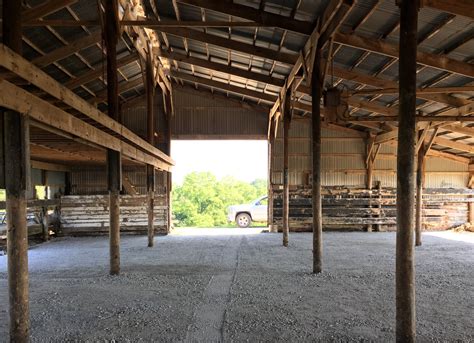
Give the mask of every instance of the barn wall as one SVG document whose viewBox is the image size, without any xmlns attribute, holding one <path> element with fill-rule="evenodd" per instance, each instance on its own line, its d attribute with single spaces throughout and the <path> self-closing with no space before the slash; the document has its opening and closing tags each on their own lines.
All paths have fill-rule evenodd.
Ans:
<svg viewBox="0 0 474 343">
<path fill-rule="evenodd" d="M 176 87 L 173 94 L 174 112 L 171 125 L 172 139 L 267 139 L 267 123 L 268 113 L 258 112 L 248 105 L 242 104 L 237 101 L 228 100 L 203 94 L 193 90 Z"/>
<path fill-rule="evenodd" d="M 369 224 L 379 224 L 389 227 L 395 224 L 395 201 L 394 194 L 396 186 L 396 146 L 384 144 L 378 153 L 373 172 L 373 185 L 380 183 L 381 191 L 374 190 L 369 194 L 366 189 L 367 175 L 365 161 L 367 140 L 359 132 L 347 130 L 335 130 L 324 128 L 322 134 L 322 187 L 327 194 L 323 200 L 323 226 L 328 227 L 363 227 Z M 425 183 L 426 193 L 432 193 L 424 197 L 426 208 L 426 228 L 447 228 L 467 222 L 469 195 L 464 193 L 468 182 L 469 173 L 467 164 L 428 155 L 425 167 Z M 291 124 L 289 135 L 289 172 L 290 196 L 290 230 L 311 230 L 311 172 L 312 168 L 311 157 L 311 128 L 309 120 L 294 120 Z M 271 181 L 275 199 L 273 208 L 274 216 L 273 225 L 277 228 L 281 228 L 281 193 L 283 181 L 283 126 L 279 125 L 272 153 L 273 168 L 271 174 Z M 346 190 L 349 196 L 338 196 L 337 206 L 333 207 L 332 196 L 342 189 Z M 444 194 L 449 188 L 453 194 L 448 196 Z M 368 215 L 368 207 L 377 209 L 370 210 Z M 379 210 L 380 201 L 383 201 Z M 377 219 L 372 219 L 376 215 Z"/>
</svg>

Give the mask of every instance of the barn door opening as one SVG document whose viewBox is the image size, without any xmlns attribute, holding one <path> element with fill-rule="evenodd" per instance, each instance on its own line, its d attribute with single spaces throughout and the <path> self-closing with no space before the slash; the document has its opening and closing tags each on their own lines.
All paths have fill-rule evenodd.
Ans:
<svg viewBox="0 0 474 343">
<path fill-rule="evenodd" d="M 231 233 L 231 228 L 236 228 L 244 232 L 250 228 L 257 228 L 261 230 L 267 226 L 268 156 L 268 145 L 266 140 L 172 140 L 171 155 L 176 164 L 173 171 L 172 212 L 174 228 L 200 228 L 192 232 L 213 228 L 223 228 L 225 233 Z"/>
</svg>

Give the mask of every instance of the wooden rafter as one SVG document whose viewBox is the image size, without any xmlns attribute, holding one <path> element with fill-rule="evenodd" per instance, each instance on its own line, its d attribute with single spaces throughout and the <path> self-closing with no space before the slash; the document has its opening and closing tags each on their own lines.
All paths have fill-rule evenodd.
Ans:
<svg viewBox="0 0 474 343">
<path fill-rule="evenodd" d="M 41 18 L 58 11 L 77 2 L 79 0 L 50 0 L 48 1 L 44 1 L 42 4 L 32 8 L 24 10 L 22 13 L 22 21 L 25 23 Z"/>
</svg>

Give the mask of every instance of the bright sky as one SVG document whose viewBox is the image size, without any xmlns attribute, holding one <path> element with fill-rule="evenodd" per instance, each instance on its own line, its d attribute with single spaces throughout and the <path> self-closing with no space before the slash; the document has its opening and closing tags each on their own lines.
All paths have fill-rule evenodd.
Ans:
<svg viewBox="0 0 474 343">
<path fill-rule="evenodd" d="M 250 182 L 256 179 L 267 179 L 268 166 L 267 157 L 267 141 L 263 140 L 187 140 L 173 140 L 171 146 L 171 156 L 174 160 L 176 165 L 173 168 L 173 183 L 181 184 L 184 179 L 185 175 L 194 171 L 202 172 L 207 171 L 211 172 L 219 179 L 225 176 L 233 176 L 240 180 Z"/>
</svg>

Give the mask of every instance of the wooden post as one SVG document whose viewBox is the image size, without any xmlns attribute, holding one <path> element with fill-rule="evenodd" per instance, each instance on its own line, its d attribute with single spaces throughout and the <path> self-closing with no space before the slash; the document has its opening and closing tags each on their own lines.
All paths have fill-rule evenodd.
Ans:
<svg viewBox="0 0 474 343">
<path fill-rule="evenodd" d="M 44 206 L 45 207 L 41 207 L 41 224 L 43 240 L 45 242 L 49 240 L 49 228 L 47 214 L 48 216 L 48 208 Z"/>
<path fill-rule="evenodd" d="M 110 251 L 110 275 L 118 275 L 120 272 L 120 209 L 119 205 L 120 197 L 119 193 L 121 188 L 121 159 L 120 152 L 108 149 L 107 154 L 107 167 L 109 198 L 109 207 L 110 221 L 109 225 Z M 116 0 L 105 0 L 105 39 L 107 54 L 107 89 L 108 115 L 117 121 L 119 120 L 118 85 L 116 47 L 119 35 L 118 28 L 118 10 Z"/>
<path fill-rule="evenodd" d="M 288 149 L 289 137 L 289 132 L 291 120 L 291 112 L 290 108 L 291 100 L 291 88 L 289 88 L 286 93 L 285 98 L 283 112 L 282 114 L 284 123 L 283 134 L 284 141 L 283 142 L 284 157 L 283 182 L 283 209 L 282 222 L 283 242 L 283 246 L 287 247 L 289 239 L 289 172 L 289 153 Z"/>
<path fill-rule="evenodd" d="M 273 186 L 272 177 L 274 165 L 273 162 L 273 151 L 275 139 L 274 140 L 275 135 L 274 133 L 275 127 L 273 119 L 270 119 L 270 128 L 268 140 L 268 205 L 267 222 L 270 232 L 275 232 L 275 228 L 273 224 L 273 211 L 274 201 Z"/>
<path fill-rule="evenodd" d="M 163 150 L 167 155 L 171 156 L 171 119 L 173 114 L 172 97 L 172 93 L 164 93 L 163 95 L 165 111 L 165 115 L 163 118 L 165 122 L 165 142 Z M 166 187 L 167 205 L 168 209 L 167 214 L 167 232 L 170 232 L 172 225 L 172 199 L 171 195 L 172 189 L 172 173 L 168 172 L 166 175 Z"/>
<path fill-rule="evenodd" d="M 415 246 L 421 246 L 422 244 L 421 236 L 423 221 L 423 217 L 422 213 L 423 209 L 423 189 L 424 185 L 425 163 L 425 145 L 421 143 L 418 153 L 417 169 L 416 182 L 416 197 L 415 232 Z"/>
<path fill-rule="evenodd" d="M 367 174 L 366 187 L 369 191 L 369 208 L 372 208 L 372 195 L 373 175 L 373 170 L 374 162 L 372 158 L 373 153 L 372 152 L 374 144 L 374 141 L 375 137 L 370 135 L 369 140 L 369 141 L 367 145 L 367 149 L 366 164 Z M 372 232 L 373 225 L 368 223 L 367 228 L 367 232 Z M 372 214 L 368 216 L 372 217 Z"/>
<path fill-rule="evenodd" d="M 396 249 L 396 341 L 401 342 L 414 342 L 416 337 L 415 288 L 414 257 L 414 245 L 413 239 L 415 196 L 414 171 L 416 136 L 415 138 L 416 95 L 417 40 L 417 27 L 419 2 L 411 0 L 399 0 L 400 10 L 399 71 L 399 122 L 397 156 L 397 226 Z"/>
<path fill-rule="evenodd" d="M 320 65 L 321 61 L 321 52 L 318 48 L 316 55 L 312 72 L 311 85 L 312 107 L 312 200 L 313 222 L 313 273 L 320 273 L 322 270 L 322 212 L 321 187 L 321 124 L 320 101 L 322 94 L 323 81 L 321 75 Z"/>
<path fill-rule="evenodd" d="M 468 167 L 469 174 L 468 183 L 467 187 L 471 189 L 474 187 L 474 165 L 471 159 L 471 161 Z M 474 202 L 468 202 L 468 220 L 469 224 L 474 225 Z M 468 197 L 472 199 L 472 196 Z"/>
<path fill-rule="evenodd" d="M 8 278 L 9 294 L 10 336 L 10 342 L 29 342 L 29 319 L 28 252 L 28 232 L 26 219 L 27 213 L 27 190 L 29 182 L 29 130 L 28 117 L 13 111 L 5 110 L 3 114 L 3 124 L 2 139 L 4 143 L 4 171 L 6 194 L 7 233 Z M 8 0 L 3 2 L 3 43 L 17 53 L 21 54 L 22 37 L 21 16 L 21 1 Z"/>
<path fill-rule="evenodd" d="M 146 84 L 147 110 L 147 142 L 154 146 L 155 123 L 154 112 L 154 76 L 151 47 L 149 45 L 149 51 L 147 55 L 146 68 Z M 155 182 L 155 170 L 153 165 L 147 165 L 147 200 L 148 204 L 147 208 L 148 216 L 148 247 L 154 247 L 154 236 L 155 232 L 154 227 L 154 204 Z"/>
</svg>

